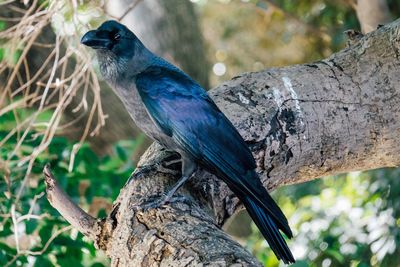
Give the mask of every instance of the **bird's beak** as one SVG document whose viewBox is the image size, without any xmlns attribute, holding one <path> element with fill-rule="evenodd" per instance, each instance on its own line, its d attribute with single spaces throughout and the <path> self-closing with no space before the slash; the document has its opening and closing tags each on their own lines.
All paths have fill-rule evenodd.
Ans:
<svg viewBox="0 0 400 267">
<path fill-rule="evenodd" d="M 103 38 L 98 36 L 97 34 L 97 30 L 92 30 L 88 32 L 81 38 L 81 43 L 94 49 L 100 49 L 109 47 L 110 41 L 108 38 Z"/>
</svg>

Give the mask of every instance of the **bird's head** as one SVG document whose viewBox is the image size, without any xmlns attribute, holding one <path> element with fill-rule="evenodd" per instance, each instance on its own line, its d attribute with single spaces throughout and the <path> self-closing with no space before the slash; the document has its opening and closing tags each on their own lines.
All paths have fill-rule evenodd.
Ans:
<svg viewBox="0 0 400 267">
<path fill-rule="evenodd" d="M 137 37 L 125 26 L 113 20 L 110 20 L 103 23 L 98 29 L 87 32 L 81 39 L 81 43 L 85 45 L 94 49 L 100 53 L 112 53 L 120 57 L 126 57 L 132 49 L 130 49 L 135 42 L 139 41 Z"/>
<path fill-rule="evenodd" d="M 132 59 L 134 60 L 142 58 L 141 54 L 147 51 L 139 39 L 125 26 L 113 20 L 110 20 L 103 23 L 98 29 L 87 32 L 81 39 L 81 43 L 95 50 L 98 58 L 101 72 L 105 78 L 112 78 L 124 69 L 126 64 Z"/>
</svg>

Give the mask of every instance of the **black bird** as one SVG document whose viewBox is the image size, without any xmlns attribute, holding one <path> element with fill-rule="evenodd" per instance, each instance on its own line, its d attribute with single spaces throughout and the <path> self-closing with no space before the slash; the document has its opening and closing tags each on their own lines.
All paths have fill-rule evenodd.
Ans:
<svg viewBox="0 0 400 267">
<path fill-rule="evenodd" d="M 263 186 L 255 170 L 256 166 L 255 161 L 248 147 L 236 129 L 215 104 L 204 89 L 182 71 L 168 62 L 150 52 L 134 34 L 125 26 L 115 21 L 106 21 L 98 29 L 87 32 L 81 39 L 81 43 L 95 49 L 98 59 L 101 73 L 122 101 L 135 122 L 148 136 L 157 141 L 166 148 L 178 152 L 182 157 L 182 177 L 172 189 L 166 195 L 161 203 L 165 203 L 184 182 L 191 177 L 198 165 L 204 168 L 223 180 L 241 201 L 267 241 L 277 257 L 287 263 L 295 263 L 294 258 L 279 230 L 283 232 L 287 237 L 292 238 L 292 233 L 285 216 Z"/>
</svg>

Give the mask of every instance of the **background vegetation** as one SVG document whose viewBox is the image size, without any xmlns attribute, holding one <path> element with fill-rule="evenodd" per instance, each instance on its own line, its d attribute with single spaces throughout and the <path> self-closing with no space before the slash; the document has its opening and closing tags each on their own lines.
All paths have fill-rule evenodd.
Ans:
<svg viewBox="0 0 400 267">
<path fill-rule="evenodd" d="M 49 110 L 44 110 L 37 114 L 37 108 L 27 106 L 26 108 L 1 110 L 0 115 L 0 217 L 0 266 L 108 266 L 108 259 L 80 234 L 69 226 L 49 204 L 44 195 L 43 170 L 44 164 L 50 162 L 61 185 L 77 203 L 96 217 L 104 217 L 135 166 L 138 152 L 145 140 L 139 133 L 128 140 L 116 142 L 107 153 L 98 153 L 99 148 L 79 140 L 64 138 L 62 132 L 58 132 L 48 145 L 38 153 L 30 165 L 29 157 L 48 137 L 43 134 L 43 124 L 51 120 L 54 114 Z M 307 183 L 280 188 L 273 194 L 289 218 L 296 237 L 289 244 L 298 261 L 294 266 L 400 266 L 400 182 L 398 169 L 385 169 L 366 172 L 356 172 L 322 179 Z M 343 32 L 348 29 L 359 29 L 359 24 L 351 1 L 306 0 L 302 1 L 277 0 L 273 2 L 253 0 L 231 1 L 192 0 L 198 13 L 207 48 L 207 57 L 212 67 L 210 79 L 212 87 L 242 72 L 313 61 L 323 58 L 344 47 L 346 41 Z M 72 9 L 69 1 L 55 1 L 63 7 L 52 14 L 52 30 L 74 43 L 80 33 L 73 27 L 69 27 L 73 12 L 77 12 L 81 19 L 96 25 L 108 16 L 93 8 L 93 3 L 81 3 Z M 280 265 L 253 224 L 250 236 L 241 234 L 238 240 L 244 244 L 267 266 Z M 4 33 L 0 39 L 0 69 L 17 65 L 27 43 L 22 41 L 16 46 L 11 46 L 10 38 Z M 35 126 L 27 131 L 17 129 L 20 122 L 29 119 L 35 113 Z M 400 2 L 391 0 L 388 4 L 394 18 L 400 14 Z M 0 29 L 6 33 L 10 23 L 9 18 L 0 18 Z M 0 107 L 6 107 L 22 98 L 18 94 Z M 38 1 L 44 8 L 52 8 L 54 1 Z M 240 216 L 244 226 L 247 220 Z M 74 50 L 72 57 L 80 54 Z"/>
</svg>

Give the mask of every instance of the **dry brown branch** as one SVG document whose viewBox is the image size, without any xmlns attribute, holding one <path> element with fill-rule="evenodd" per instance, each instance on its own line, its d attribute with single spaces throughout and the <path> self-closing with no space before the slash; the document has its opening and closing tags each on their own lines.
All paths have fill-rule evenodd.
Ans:
<svg viewBox="0 0 400 267">
<path fill-rule="evenodd" d="M 84 211 L 72 201 L 66 193 L 62 190 L 52 174 L 49 165 L 46 165 L 44 172 L 46 187 L 47 198 L 52 206 L 74 227 L 79 231 L 90 238 L 94 240 L 96 235 L 97 224 L 97 220 Z"/>
<path fill-rule="evenodd" d="M 42 255 L 47 249 L 53 240 L 61 234 L 69 230 L 73 229 L 73 225 L 69 225 L 58 230 L 52 234 L 52 235 L 47 241 L 43 248 L 39 251 L 28 251 L 30 250 L 25 251 L 21 251 L 21 253 L 19 254 L 26 255 Z"/>
<path fill-rule="evenodd" d="M 36 200 L 40 195 L 33 199 L 28 213 L 20 214 L 19 201 L 26 189 L 30 185 L 31 171 L 39 154 L 47 149 L 53 138 L 58 131 L 70 127 L 86 114 L 90 108 L 92 115 L 87 124 L 87 129 L 79 143 L 81 144 L 89 134 L 96 134 L 105 123 L 105 116 L 101 107 L 100 90 L 96 75 L 91 63 L 91 58 L 79 44 L 79 37 L 81 33 L 77 32 L 76 36 L 68 36 L 52 32 L 51 22 L 52 18 L 63 7 L 56 4 L 47 5 L 47 1 L 40 2 L 36 0 L 31 2 L 25 7 L 17 3 L 5 6 L 17 13 L 18 19 L 7 19 L 9 27 L 0 33 L 0 38 L 7 49 L 7 53 L 12 55 L 18 51 L 19 55 L 14 62 L 3 60 L 0 64 L 0 75 L 2 79 L 0 94 L 0 116 L 12 114 L 15 119 L 15 125 L 0 142 L 0 149 L 12 143 L 12 149 L 5 159 L 0 159 L 0 168 L 4 172 L 3 178 L 8 189 L 4 194 L 14 203 L 8 216 L 2 216 L 1 226 L 11 219 L 14 230 L 14 236 L 17 252 L 14 258 L 6 264 L 12 266 L 20 255 L 39 255 L 45 251 L 53 239 L 63 231 L 70 228 L 57 231 L 40 251 L 22 251 L 19 243 L 18 224 L 24 221 L 33 219 L 37 220 L 47 217 L 47 213 L 32 214 Z M 75 96 L 82 97 L 80 104 L 75 107 L 75 112 L 79 112 L 77 118 L 61 121 L 66 108 L 72 109 L 71 104 Z M 20 151 L 29 141 L 37 139 L 39 144 L 29 156 Z M 15 175 L 12 168 L 16 165 L 27 170 L 20 181 L 15 182 L 9 179 Z M 78 151 L 80 146 L 76 144 L 71 154 L 71 159 Z M 39 118 L 45 113 L 50 118 L 47 122 Z M 94 105 L 88 103 L 88 96 L 94 97 Z M 76 28 L 84 26 L 74 21 Z M 43 55 L 35 56 L 39 49 Z M 17 189 L 15 193 L 11 190 L 12 186 Z M 31 54 L 35 54 L 34 63 Z M 72 169 L 73 161 L 69 163 Z"/>
<path fill-rule="evenodd" d="M 70 225 L 60 229 L 53 233 L 41 250 L 37 251 L 24 250 L 20 251 L 8 262 L 4 265 L 5 267 L 12 266 L 12 265 L 18 258 L 19 257 L 23 255 L 37 255 L 35 256 L 41 255 L 47 250 L 52 241 L 62 233 L 72 229 L 73 228 L 72 225 Z"/>
<path fill-rule="evenodd" d="M 92 68 L 91 59 L 81 47 L 76 47 L 77 38 L 56 35 L 53 42 L 43 43 L 38 41 L 45 28 L 49 26 L 52 16 L 57 13 L 62 6 L 55 4 L 46 5 L 46 0 L 40 5 L 37 0 L 29 4 L 26 10 L 16 6 L 8 6 L 23 16 L 18 20 L 13 20 L 10 27 L 0 33 L 0 38 L 5 40 L 12 53 L 21 46 L 21 54 L 15 64 L 2 62 L 0 68 L 0 75 L 8 78 L 0 93 L 0 116 L 12 112 L 16 121 L 16 127 L 9 132 L 0 142 L 0 147 L 4 145 L 13 137 L 17 138 L 17 143 L 6 160 L 2 164 L 7 171 L 13 157 L 19 155 L 19 150 L 26 141 L 27 136 L 39 127 L 46 126 L 44 131 L 33 133 L 34 137 L 41 138 L 40 145 L 36 147 L 31 155 L 19 159 L 19 167 L 27 163 L 27 171 L 16 196 L 17 202 L 22 194 L 29 178 L 30 173 L 37 156 L 46 149 L 59 128 L 63 114 L 79 90 L 84 88 L 83 98 L 80 107 L 84 107 L 77 119 L 83 117 L 88 107 L 86 98 L 88 89 L 93 91 L 94 100 L 89 121 L 87 121 L 87 127 L 79 143 L 81 144 L 89 134 L 94 136 L 105 123 L 105 116 L 101 108 L 100 91 L 96 77 Z M 49 53 L 43 59 L 43 63 L 31 74 L 27 56 L 34 46 L 48 49 Z M 36 122 L 39 115 L 50 110 L 55 107 L 54 102 L 58 102 L 48 122 Z M 34 108 L 28 117 L 21 117 L 19 111 L 28 108 Z M 70 127 L 78 119 L 63 122 L 62 128 Z M 72 72 L 67 72 L 67 65 L 76 64 Z M 80 146 L 76 146 L 72 153 L 77 153 Z M 58 96 L 58 101 L 54 98 Z"/>
</svg>

